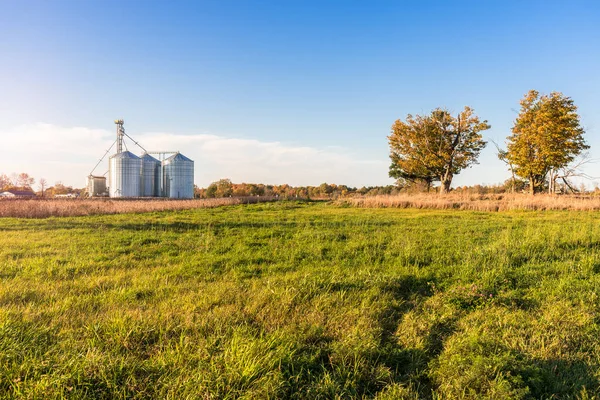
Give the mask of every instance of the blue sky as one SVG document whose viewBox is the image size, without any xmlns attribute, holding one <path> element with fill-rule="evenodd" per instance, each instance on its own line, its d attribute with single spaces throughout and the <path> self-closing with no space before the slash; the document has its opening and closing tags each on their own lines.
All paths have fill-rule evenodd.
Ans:
<svg viewBox="0 0 600 400">
<path fill-rule="evenodd" d="M 0 3 L 0 136 L 6 147 L 0 160 L 0 173 L 27 171 L 35 176 L 79 186 L 111 141 L 115 118 L 125 118 L 127 132 L 143 143 L 181 151 L 196 160 L 196 182 L 202 186 L 225 176 L 237 181 L 318 185 L 324 181 L 357 186 L 389 184 L 387 135 L 394 120 L 442 106 L 458 112 L 467 104 L 492 125 L 485 137 L 502 142 L 509 133 L 522 95 L 531 88 L 543 92 L 560 91 L 573 98 L 580 109 L 593 157 L 600 158 L 600 25 L 600 3 L 593 1 L 431 1 L 101 1 L 4 1 Z M 509 176 L 489 145 L 478 164 L 457 177 L 454 185 L 501 182 Z M 594 163 L 586 172 L 600 177 L 600 165 Z"/>
</svg>

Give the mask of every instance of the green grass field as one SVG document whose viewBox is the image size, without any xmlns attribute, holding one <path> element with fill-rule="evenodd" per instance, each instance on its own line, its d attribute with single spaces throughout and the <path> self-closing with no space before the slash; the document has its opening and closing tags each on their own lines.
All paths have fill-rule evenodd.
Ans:
<svg viewBox="0 0 600 400">
<path fill-rule="evenodd" d="M 0 219 L 0 398 L 168 398 L 175 399 L 288 398 L 297 399 L 354 398 L 396 399 L 401 398 L 593 398 L 600 395 L 600 214 L 589 212 L 484 212 L 342 208 L 326 204 L 281 202 L 277 203 L 171 212 L 33 220 Z"/>
</svg>

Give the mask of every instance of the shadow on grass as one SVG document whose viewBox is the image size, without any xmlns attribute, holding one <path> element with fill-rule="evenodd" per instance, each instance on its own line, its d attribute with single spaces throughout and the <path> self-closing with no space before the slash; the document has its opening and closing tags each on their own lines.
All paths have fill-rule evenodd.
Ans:
<svg viewBox="0 0 600 400">
<path fill-rule="evenodd" d="M 413 309 L 433 294 L 432 285 L 434 278 L 417 278 L 413 276 L 405 276 L 405 277 L 391 281 L 383 286 L 383 291 L 392 294 L 398 305 L 388 307 L 380 317 L 379 322 L 383 330 L 380 347 L 374 356 L 393 372 L 393 383 L 416 387 L 419 392 L 419 398 L 429 398 L 431 394 L 432 383 L 426 373 L 427 365 L 433 358 L 437 357 L 443 348 L 444 341 L 454 330 L 455 321 L 448 321 L 434 325 L 430 330 L 426 340 L 425 350 L 403 348 L 398 342 L 396 334 L 404 314 Z"/>
<path fill-rule="evenodd" d="M 326 335 L 322 328 L 314 327 L 314 331 L 304 335 L 302 346 L 293 357 L 282 364 L 281 369 L 288 383 L 282 397 L 301 398 L 327 398 L 332 397 L 349 398 L 372 397 L 391 384 L 403 384 L 415 383 L 423 388 L 424 393 L 430 394 L 430 385 L 421 369 L 426 363 L 426 356 L 423 352 L 404 348 L 398 343 L 395 334 L 404 314 L 433 294 L 430 285 L 430 280 L 411 276 L 405 276 L 382 283 L 379 287 L 381 294 L 391 295 L 394 299 L 375 317 L 380 333 L 377 346 L 373 349 L 365 349 L 339 346 L 339 341 Z M 345 284 L 337 284 L 328 290 L 360 290 L 361 285 Z"/>
<path fill-rule="evenodd" d="M 535 398 L 585 398 L 582 393 L 586 393 L 591 397 L 600 395 L 600 382 L 596 374 L 600 365 L 592 365 L 581 360 L 572 361 L 568 361 L 557 359 L 541 360 L 528 358 L 521 354 L 525 364 L 521 370 L 515 372 L 521 375 L 525 384 L 528 386 L 530 394 Z"/>
</svg>

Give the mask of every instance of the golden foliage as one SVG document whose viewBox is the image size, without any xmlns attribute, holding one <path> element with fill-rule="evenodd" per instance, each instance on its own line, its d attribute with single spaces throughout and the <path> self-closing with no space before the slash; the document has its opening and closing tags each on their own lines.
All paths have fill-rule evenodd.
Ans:
<svg viewBox="0 0 600 400">
<path fill-rule="evenodd" d="M 392 161 L 390 168 L 390 176 L 396 178 L 412 181 L 421 181 L 430 184 L 438 179 L 442 184 L 441 193 L 449 191 L 453 176 L 459 173 L 463 169 L 477 162 L 477 157 L 486 144 L 480 132 L 490 128 L 486 121 L 480 121 L 471 108 L 467 107 L 454 118 L 447 110 L 441 109 L 434 110 L 428 115 L 408 115 L 405 122 L 398 119 L 392 126 L 391 133 L 388 137 L 390 148 L 390 157 Z"/>
<path fill-rule="evenodd" d="M 581 126 L 577 108 L 572 99 L 558 92 L 553 92 L 549 95 L 542 95 L 534 90 L 530 90 L 521 101 L 521 109 L 512 129 L 512 135 L 508 137 L 508 142 L 506 158 L 514 167 L 515 174 L 529 181 L 531 193 L 540 189 L 548 173 L 554 170 L 566 167 L 578 155 L 588 147 L 583 136 L 584 130 Z"/>
</svg>

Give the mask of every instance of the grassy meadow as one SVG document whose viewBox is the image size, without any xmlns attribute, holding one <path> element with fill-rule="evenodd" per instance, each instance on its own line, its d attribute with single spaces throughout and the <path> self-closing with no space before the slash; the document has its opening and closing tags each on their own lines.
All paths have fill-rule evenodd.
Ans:
<svg viewBox="0 0 600 400">
<path fill-rule="evenodd" d="M 0 398 L 76 398 L 264 399 L 273 398 L 308 399 L 352 398 L 405 399 L 489 398 L 494 399 L 599 398 L 600 387 L 600 214 L 587 211 L 527 211 L 481 212 L 473 211 L 357 208 L 321 203 L 282 202 L 175 211 L 37 219 L 0 218 Z"/>
</svg>

